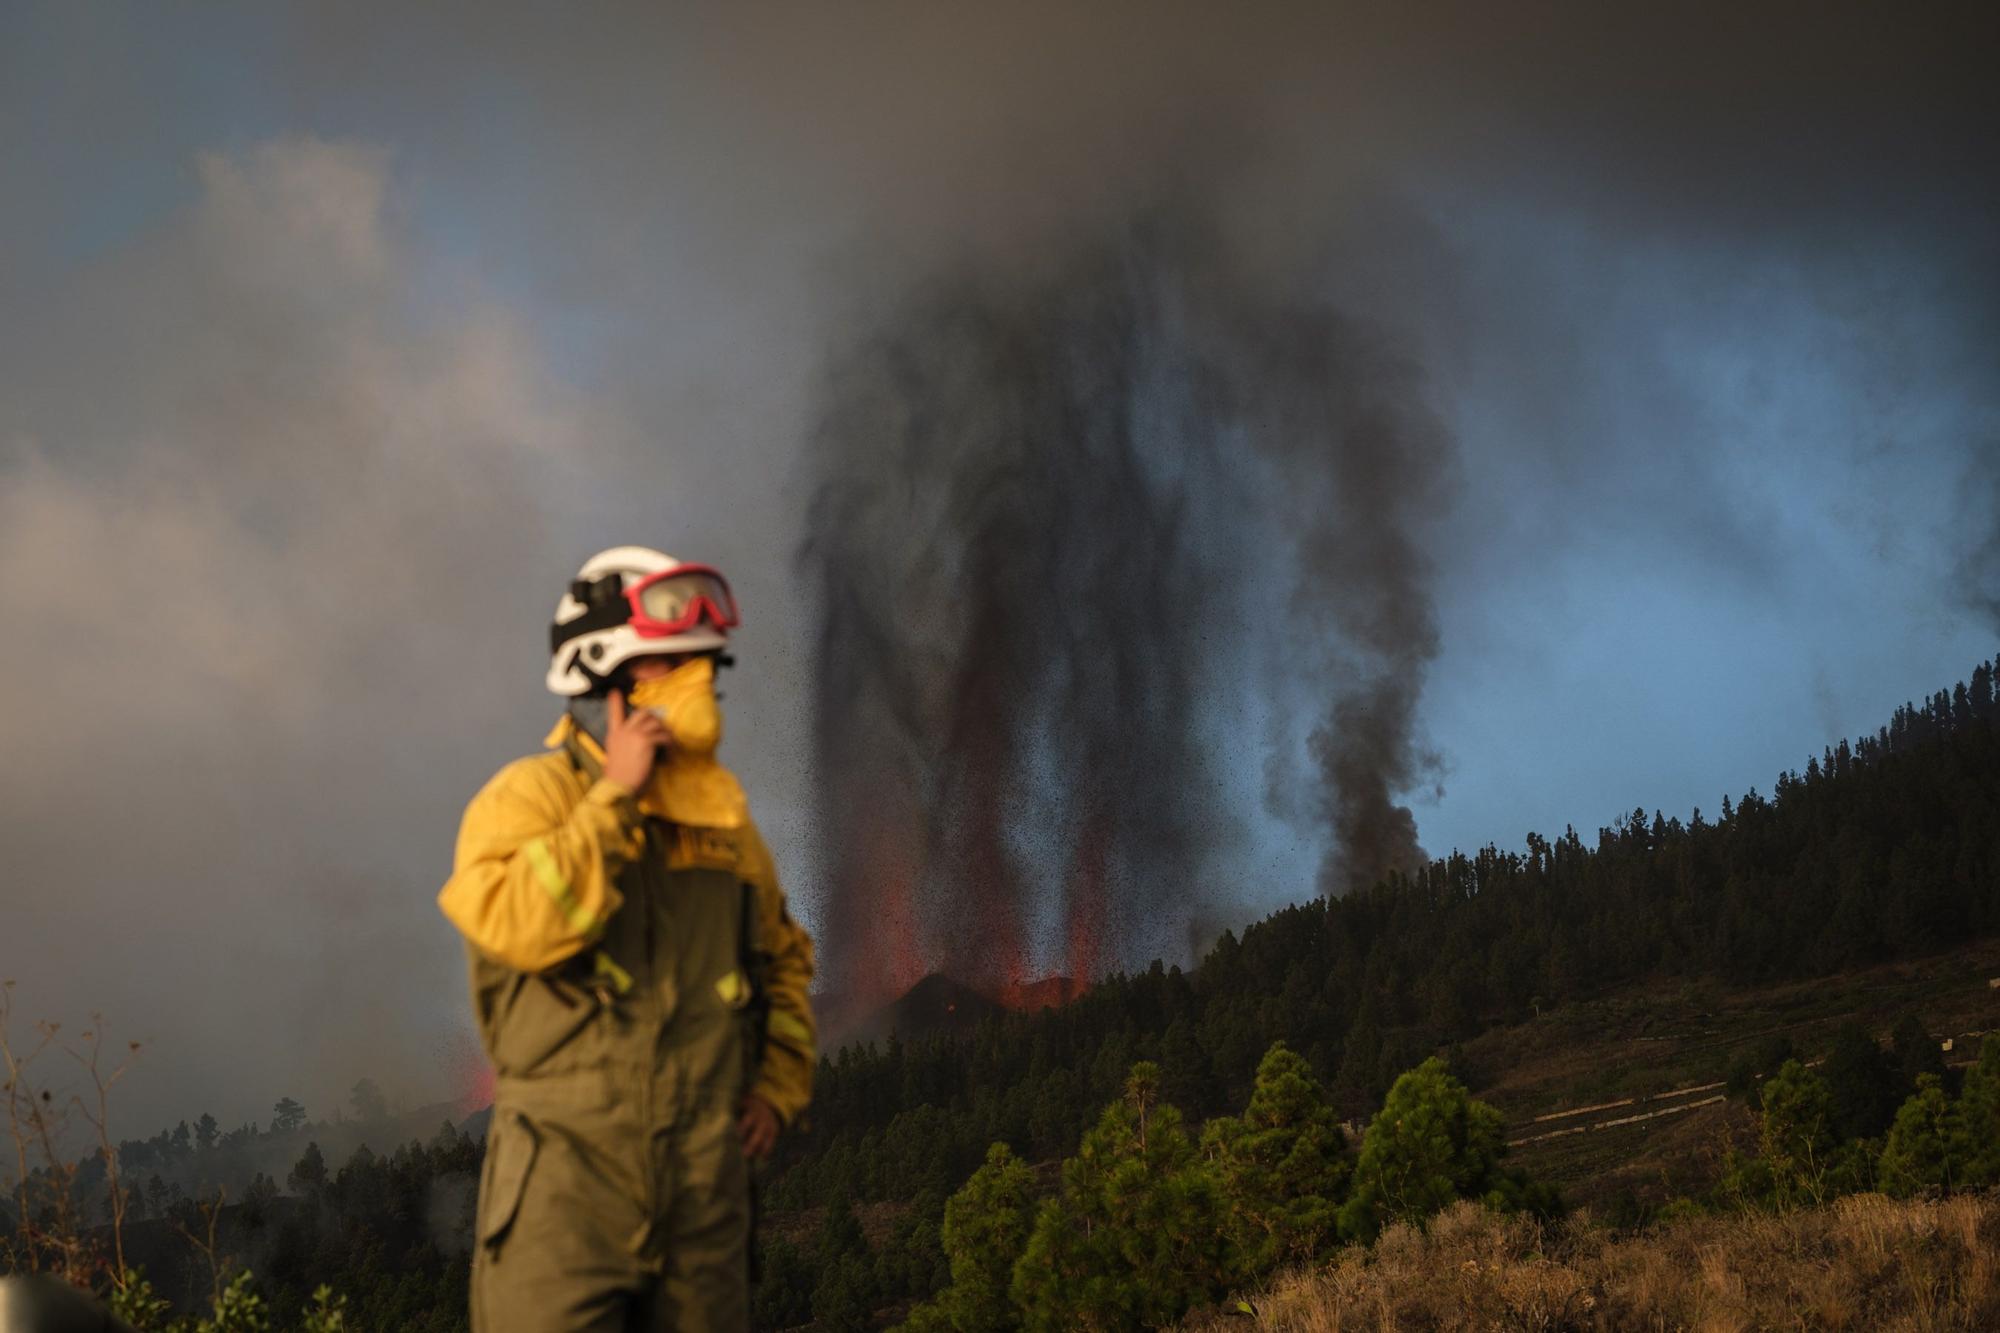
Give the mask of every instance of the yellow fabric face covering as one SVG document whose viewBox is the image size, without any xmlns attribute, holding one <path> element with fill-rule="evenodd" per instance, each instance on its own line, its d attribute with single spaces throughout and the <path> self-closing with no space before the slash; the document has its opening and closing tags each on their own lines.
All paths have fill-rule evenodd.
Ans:
<svg viewBox="0 0 2000 1333">
<path fill-rule="evenodd" d="M 722 736 L 722 717 L 716 695 L 713 658 L 698 657 L 661 676 L 650 678 L 633 685 L 627 701 L 630 707 L 654 711 L 666 724 L 675 750 L 697 755 L 712 755 L 718 747 Z"/>
<path fill-rule="evenodd" d="M 698 658 L 668 674 L 636 685 L 628 698 L 630 706 L 657 710 L 674 739 L 656 762 L 647 787 L 636 795 L 641 810 L 680 825 L 725 829 L 738 829 L 749 823 L 747 799 L 737 778 L 714 757 L 722 732 L 720 707 L 714 692 L 714 664 L 709 658 Z M 572 735 L 601 766 L 605 754 L 595 738 L 566 713 L 545 739 L 545 746 L 560 746 Z"/>
<path fill-rule="evenodd" d="M 660 715 L 673 739 L 657 763 L 640 802 L 675 824 L 732 829 L 748 823 L 747 799 L 737 778 L 714 757 L 722 736 L 722 717 L 715 691 L 715 666 L 712 657 L 698 657 L 668 673 L 635 684 L 627 701 L 632 707 L 651 709 Z"/>
</svg>

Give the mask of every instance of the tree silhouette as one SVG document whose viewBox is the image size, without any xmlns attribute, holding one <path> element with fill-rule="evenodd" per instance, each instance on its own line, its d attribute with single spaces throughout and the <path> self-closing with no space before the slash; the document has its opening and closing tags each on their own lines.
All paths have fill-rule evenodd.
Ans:
<svg viewBox="0 0 2000 1333">
<path fill-rule="evenodd" d="M 388 1117 L 387 1101 L 377 1084 L 371 1078 L 363 1077 L 353 1087 L 350 1093 L 350 1103 L 358 1120 L 365 1124 L 378 1122 Z"/>
<path fill-rule="evenodd" d="M 309 1142 L 302 1156 L 287 1177 L 287 1186 L 295 1193 L 310 1197 L 316 1196 L 325 1189 L 328 1179 L 328 1168 L 317 1142 Z"/>
<path fill-rule="evenodd" d="M 1841 1141 L 1876 1137 L 1886 1132 L 1893 1119 L 1905 1086 L 1894 1063 L 1858 1021 L 1848 1021 L 1837 1032 L 1820 1071 L 1829 1091 L 1833 1134 Z"/>
<path fill-rule="evenodd" d="M 811 1297 L 811 1311 L 815 1325 L 838 1333 L 856 1332 L 870 1327 L 878 1293 L 870 1248 L 848 1197 L 842 1196 L 828 1209 L 816 1239 L 816 1254 L 822 1276 Z"/>
<path fill-rule="evenodd" d="M 1914 1089 L 1920 1076 L 1928 1073 L 1941 1079 L 1946 1071 L 1939 1042 L 1915 1015 L 1905 1015 L 1892 1031 L 1891 1042 L 1892 1050 L 1905 1090 Z"/>
</svg>

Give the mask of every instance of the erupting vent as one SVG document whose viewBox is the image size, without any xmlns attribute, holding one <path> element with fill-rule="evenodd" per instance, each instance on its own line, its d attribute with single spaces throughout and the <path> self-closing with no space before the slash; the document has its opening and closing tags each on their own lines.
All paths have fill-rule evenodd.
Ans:
<svg viewBox="0 0 2000 1333">
<path fill-rule="evenodd" d="M 1052 973 L 1077 987 L 1113 968 L 1188 956 L 1192 923 L 1262 892 L 1232 872 L 1240 818 L 1260 800 L 1314 829 L 1328 849 L 1319 887 L 1333 893 L 1419 859 L 1413 819 L 1395 798 L 1425 776 L 1429 761 L 1412 739 L 1414 706 L 1437 641 L 1426 569 L 1411 530 L 1436 504 L 1449 450 L 1408 365 L 1328 309 L 1269 293 L 1236 274 L 1209 233 L 1163 212 L 1037 281 L 972 274 L 927 288 L 830 368 L 816 454 L 824 468 L 800 557 L 820 596 L 815 752 L 828 988 L 859 1007 L 888 1002 L 937 970 L 1011 1004 Z M 1244 690 L 1256 690 L 1272 732 L 1244 738 L 1229 719 Z"/>
</svg>

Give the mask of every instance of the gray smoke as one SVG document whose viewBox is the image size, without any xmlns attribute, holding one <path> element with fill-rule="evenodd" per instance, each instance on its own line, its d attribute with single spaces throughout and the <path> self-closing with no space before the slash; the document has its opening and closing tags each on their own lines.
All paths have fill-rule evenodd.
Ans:
<svg viewBox="0 0 2000 1333">
<path fill-rule="evenodd" d="M 1982 617 L 2000 634 L 2000 477 L 1988 470 L 1984 476 L 1971 478 L 1963 493 L 1961 546 L 1954 573 L 1960 601 Z M 1990 468 L 1993 451 L 1988 450 L 1986 459 Z"/>
<path fill-rule="evenodd" d="M 1452 448 L 1425 404 L 1420 374 L 1385 339 L 1310 296 L 1273 290 L 1247 272 L 1200 210 L 1176 204 L 1095 233 L 1041 272 L 974 268 L 924 284 L 830 367 L 816 443 L 821 475 L 801 559 L 820 595 L 815 753 L 829 902 L 836 905 L 824 956 L 846 964 L 846 989 L 903 986 L 930 966 L 1003 987 L 1048 969 L 1080 977 L 1182 951 L 1190 922 L 1242 887 L 1229 884 L 1227 770 L 1244 759 L 1217 741 L 1215 721 L 1245 691 L 1311 698 L 1309 800 L 1328 837 L 1322 889 L 1336 893 L 1421 860 L 1412 813 L 1397 801 L 1431 766 L 1416 740 L 1416 705 L 1439 638 L 1419 529 L 1445 490 Z"/>
<path fill-rule="evenodd" d="M 446 1095 L 439 1051 L 470 1043 L 461 944 L 432 905 L 466 798 L 502 763 L 533 749 L 559 706 L 540 688 L 546 618 L 562 585 L 593 550 L 640 540 L 726 568 L 742 597 L 741 668 L 730 680 L 728 761 L 743 774 L 804 922 L 871 868 L 888 887 L 845 905 L 847 920 L 903 895 L 873 935 L 840 928 L 821 950 L 829 970 L 871 968 L 836 941 L 894 945 L 915 958 L 965 903 L 914 886 L 994 839 L 932 826 L 985 805 L 977 781 L 1034 803 L 986 873 L 1021 890 L 1023 940 L 1088 933 L 1073 886 L 1102 878 L 1106 965 L 1143 946 L 1155 903 L 1193 905 L 1202 938 L 1308 890 L 1319 846 L 1330 890 L 1394 864 L 1413 844 L 1398 808 L 1436 776 L 1408 708 L 1451 748 L 1462 773 L 1443 809 L 1418 808 L 1433 844 L 1587 820 L 1600 791 L 1675 807 L 1795 760 L 1801 733 L 1876 725 L 1886 708 L 1986 653 L 1933 628 L 1976 592 L 1992 597 L 1995 311 L 2000 311 L 1990 2 L 1886 7 L 1193 1 L 805 5 L 616 3 L 590 9 L 440 1 L 11 6 L 0 43 L 0 976 L 17 978 L 23 1014 L 111 1022 L 149 1045 L 120 1122 L 140 1134 L 207 1108 L 228 1124 L 295 1094 L 317 1114 L 365 1073 L 417 1100 Z M 1155 418 L 1252 428 L 1261 347 L 1297 307 L 1336 326 L 1341 355 L 1414 363 L 1457 443 L 1437 468 L 1416 398 L 1387 454 L 1351 441 L 1318 465 L 1260 443 L 1007 448 L 1088 484 L 1009 483 L 1087 513 L 1114 508 L 1175 573 L 1234 580 L 1251 626 L 1190 639 L 1119 623 L 1116 653 L 1081 657 L 1052 612 L 1054 640 L 967 682 L 1001 695 L 1020 686 L 1050 716 L 1190 703 L 1201 723 L 1140 741 L 965 720 L 960 751 L 1008 748 L 1002 774 L 943 759 L 932 730 L 963 654 L 962 569 L 921 570 L 933 632 L 847 649 L 823 679 L 814 653 L 820 594 L 879 593 L 860 571 L 802 588 L 799 519 L 822 476 L 837 482 L 820 513 L 880 526 L 820 548 L 907 570 L 921 524 L 1030 512 L 948 481 L 964 459 L 918 451 L 899 489 L 811 453 L 839 365 L 882 366 L 902 346 L 920 386 L 914 321 L 966 291 L 1016 342 L 1116 338 L 1119 300 L 1145 336 L 1124 355 L 1156 378 L 1196 363 L 1237 397 L 1151 408 Z M 1196 794 L 1079 809 L 1049 773 L 1180 773 Z M 1140 240 L 1131 223 L 1163 175 L 1220 220 L 1204 242 Z M 1057 590 L 1103 600 L 1142 571 L 1086 532 L 1063 549 L 1104 561 Z M 1097 275 L 1059 328 L 1033 313 L 1065 272 Z M 1810 661 L 1827 670 L 1838 706 L 1800 711 L 1787 684 Z M 1198 856 L 1158 886 L 1134 880 L 1175 844 Z"/>
</svg>

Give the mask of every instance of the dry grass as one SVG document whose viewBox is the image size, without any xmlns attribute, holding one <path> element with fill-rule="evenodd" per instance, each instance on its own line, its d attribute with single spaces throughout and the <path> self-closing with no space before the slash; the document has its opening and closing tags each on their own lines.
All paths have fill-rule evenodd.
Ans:
<svg viewBox="0 0 2000 1333">
<path fill-rule="evenodd" d="M 1189 1330 L 1271 1330 L 1275 1333 L 1357 1333 L 1361 1330 L 1688 1330 L 1717 1333 L 1757 1330 L 2000 1330 L 2000 1194 L 1906 1203 L 1866 1194 L 1793 1214 L 1689 1218 L 1634 1234 L 1616 1235 L 1580 1220 L 1546 1226 L 1463 1203 L 1434 1219 L 1428 1233 L 1394 1227 L 1371 1248 L 1344 1250 L 1330 1265 L 1287 1274 L 1252 1299 L 1254 1318 L 1211 1313 L 1184 1326 Z"/>
</svg>

